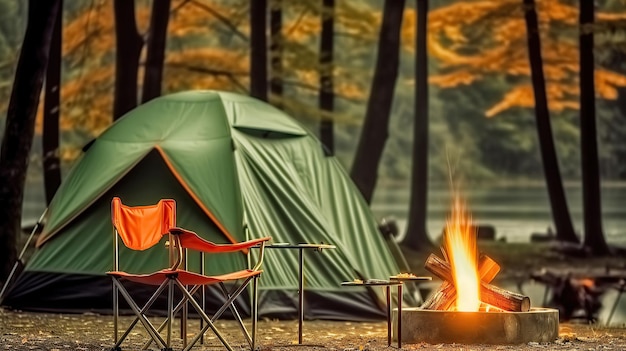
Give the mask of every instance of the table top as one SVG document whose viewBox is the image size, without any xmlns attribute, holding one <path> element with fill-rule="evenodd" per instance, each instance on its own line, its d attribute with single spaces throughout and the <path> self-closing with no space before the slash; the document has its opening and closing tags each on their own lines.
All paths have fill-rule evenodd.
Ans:
<svg viewBox="0 0 626 351">
<path fill-rule="evenodd" d="M 433 277 L 427 276 L 390 276 L 389 279 L 393 281 L 431 281 Z"/>
<path fill-rule="evenodd" d="M 402 282 L 397 280 L 395 281 L 391 280 L 371 279 L 367 279 L 365 280 L 359 280 L 344 282 L 341 283 L 342 286 L 385 286 L 400 285 L 404 284 Z"/>
</svg>

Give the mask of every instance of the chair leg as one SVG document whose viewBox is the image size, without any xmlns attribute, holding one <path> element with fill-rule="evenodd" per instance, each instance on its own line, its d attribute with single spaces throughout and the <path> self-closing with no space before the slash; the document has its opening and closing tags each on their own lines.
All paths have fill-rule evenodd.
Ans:
<svg viewBox="0 0 626 351">
<path fill-rule="evenodd" d="M 141 314 L 145 313 L 152 305 L 167 285 L 166 282 L 159 287 L 140 311 Z M 115 345 L 113 349 L 118 351 L 121 350 L 119 346 L 123 342 L 140 319 L 138 316 L 133 321 L 127 328 L 123 335 L 117 340 Z M 147 349 L 148 345 L 154 340 L 150 339 L 144 347 L 143 349 Z M 157 333 L 163 329 L 165 323 L 158 329 Z M 115 285 L 115 289 L 119 291 L 119 288 Z"/>
<path fill-rule="evenodd" d="M 144 310 L 140 310 L 130 295 L 119 282 L 120 281 L 115 281 L 118 286 L 118 290 L 122 295 L 125 299 L 139 320 L 144 326 L 146 330 L 155 342 L 157 342 L 162 347 L 167 347 L 165 341 L 158 333 L 150 321 L 149 322 L 143 314 Z M 131 331 L 127 330 L 126 335 Z M 161 286 L 167 286 L 165 284 Z"/>
<path fill-rule="evenodd" d="M 252 337 L 251 350 L 254 351 L 256 350 L 257 323 L 258 319 L 258 280 L 259 276 L 254 276 L 252 284 L 253 284 L 252 289 L 252 304 L 251 308 L 252 312 L 251 318 L 252 328 L 251 326 L 252 332 Z"/>
<path fill-rule="evenodd" d="M 186 297 L 182 297 L 184 298 L 177 304 L 173 310 L 173 314 L 175 315 L 186 305 L 188 301 Z M 159 326 L 159 327 L 155 329 L 160 333 L 167 325 L 169 319 L 165 319 Z M 142 350 L 146 350 L 149 347 L 153 340 L 149 340 L 143 345 Z M 193 288 L 189 290 L 191 295 L 193 295 L 198 289 L 202 287 L 203 286 L 194 286 Z M 187 344 L 186 335 L 185 336 L 184 346 L 185 348 Z"/>
<path fill-rule="evenodd" d="M 206 311 L 206 286 L 203 285 L 201 288 L 201 295 L 202 301 L 201 306 L 203 311 Z M 204 328 L 203 327 L 204 319 L 201 318 L 200 321 L 200 329 Z M 200 344 L 204 345 L 204 335 L 203 333 L 200 340 Z"/>
<path fill-rule="evenodd" d="M 119 303 L 118 298 L 119 296 L 116 284 L 114 282 L 112 283 L 113 287 L 113 305 L 114 323 L 113 321 L 114 327 L 114 342 L 117 343 L 118 339 L 118 325 L 119 307 Z M 116 278 L 111 278 L 114 279 Z"/>
<path fill-rule="evenodd" d="M 162 351 L 172 351 L 171 344 L 172 329 L 173 315 L 173 297 L 174 285 L 174 281 L 171 277 L 168 281 L 168 311 L 167 320 L 168 318 L 167 325 L 167 339 L 166 348 Z"/>
<path fill-rule="evenodd" d="M 213 321 L 219 319 L 226 309 L 231 307 L 232 302 L 234 301 L 236 297 L 240 295 L 243 290 L 245 289 L 252 277 L 249 277 L 240 285 L 237 288 L 233 293 L 229 294 L 227 301 L 218 309 L 211 319 Z"/>
<path fill-rule="evenodd" d="M 195 300 L 191 295 L 177 279 L 175 282 L 194 309 L 200 314 L 201 318 L 205 320 L 206 324 L 201 330 L 199 334 L 193 339 L 189 343 L 182 351 L 187 351 L 191 349 L 204 333 L 210 328 L 211 328 L 214 333 L 227 350 L 232 351 L 234 350 L 232 348 L 217 329 L 213 323 L 212 319 L 208 317 L 199 304 Z M 229 299 L 228 303 L 232 303 L 232 299 Z"/>
<path fill-rule="evenodd" d="M 229 304 L 228 305 L 228 306 L 233 314 L 233 315 L 235 319 L 239 324 L 240 328 L 246 339 L 249 345 L 252 347 L 252 339 L 248 331 L 245 326 L 241 317 L 237 309 L 233 303 Z M 228 299 L 232 296 L 232 293 L 228 292 L 227 288 L 226 287 L 223 283 L 219 284 L 222 290 L 223 295 Z"/>
<path fill-rule="evenodd" d="M 181 323 L 180 327 L 181 331 L 181 338 L 183 341 L 183 347 L 187 347 L 187 334 L 188 312 L 188 304 L 186 300 L 183 303 L 182 307 L 181 318 Z M 189 286 L 185 286 L 186 289 L 189 289 Z"/>
</svg>

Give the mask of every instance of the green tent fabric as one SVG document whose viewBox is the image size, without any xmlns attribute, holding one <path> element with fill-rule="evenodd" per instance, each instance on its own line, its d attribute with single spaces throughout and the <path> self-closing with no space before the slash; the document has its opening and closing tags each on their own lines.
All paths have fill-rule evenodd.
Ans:
<svg viewBox="0 0 626 351">
<path fill-rule="evenodd" d="M 188 91 L 157 98 L 129 112 L 95 140 L 65 179 L 48 209 L 46 223 L 37 243 L 39 247 L 2 303 L 7 306 L 28 310 L 108 313 L 111 308 L 111 284 L 104 272 L 112 268 L 113 235 L 110 219 L 110 200 L 118 195 L 126 205 L 142 205 L 155 203 L 163 197 L 177 200 L 177 224 L 198 233 L 206 239 L 221 243 L 242 241 L 253 237 L 272 236 L 273 242 L 334 244 L 336 249 L 305 253 L 305 317 L 311 319 L 370 320 L 384 317 L 381 291 L 339 286 L 341 282 L 359 277 L 385 278 L 400 271 L 368 207 L 337 160 L 324 154 L 322 146 L 315 137 L 286 114 L 268 104 L 246 96 L 218 91 Z M 260 281 L 260 316 L 294 319 L 297 315 L 298 251 L 270 250 L 265 254 L 264 273 Z M 166 251 L 159 245 L 141 253 L 126 251 L 123 269 L 135 272 L 147 272 L 161 268 L 166 259 Z M 240 269 L 248 265 L 248 257 L 241 255 L 214 255 L 207 258 L 205 268 L 211 274 Z M 246 314 L 249 307 L 248 299 L 242 298 L 238 302 Z M 137 295 L 150 293 L 137 286 L 130 289 Z M 199 259 L 195 256 L 190 259 L 190 268 L 198 267 Z M 214 288 L 208 300 L 221 298 Z"/>
</svg>

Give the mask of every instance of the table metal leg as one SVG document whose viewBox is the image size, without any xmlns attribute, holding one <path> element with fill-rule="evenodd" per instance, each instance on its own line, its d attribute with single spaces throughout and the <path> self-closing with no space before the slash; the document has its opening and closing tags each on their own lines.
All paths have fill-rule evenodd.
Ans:
<svg viewBox="0 0 626 351">
<path fill-rule="evenodd" d="M 304 283 L 304 259 L 303 250 L 301 247 L 299 250 L 299 257 L 300 261 L 299 274 L 300 279 L 299 284 L 299 320 L 298 339 L 298 343 L 302 345 L 302 331 L 303 325 L 304 303 L 304 289 L 303 291 Z"/>
<path fill-rule="evenodd" d="M 402 307 L 403 289 L 402 284 L 398 285 L 397 286 L 398 309 L 397 318 L 397 335 L 398 341 L 397 339 L 398 348 L 402 348 L 401 343 L 402 338 L 401 334 L 402 326 L 401 324 L 402 320 Z"/>
<path fill-rule="evenodd" d="M 387 308 L 387 319 L 388 343 L 388 347 L 389 345 L 390 347 L 392 338 L 391 333 L 391 312 L 392 308 L 391 301 L 391 290 L 389 285 L 387 285 L 386 288 Z"/>
</svg>

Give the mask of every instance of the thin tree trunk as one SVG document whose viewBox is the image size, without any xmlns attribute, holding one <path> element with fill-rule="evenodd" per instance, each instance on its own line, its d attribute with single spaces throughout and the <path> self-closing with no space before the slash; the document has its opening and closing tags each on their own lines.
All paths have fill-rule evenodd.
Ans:
<svg viewBox="0 0 626 351">
<path fill-rule="evenodd" d="M 583 246 L 595 254 L 605 254 L 609 252 L 608 246 L 605 240 L 602 225 L 599 166 L 595 114 L 594 49 L 593 27 L 595 16 L 595 5 L 594 1 L 581 0 L 579 10 L 579 25 L 580 31 L 579 44 L 580 66 L 580 115 L 581 153 L 583 198 L 584 236 Z"/>
<path fill-rule="evenodd" d="M 147 42 L 147 51 L 143 85 L 142 90 L 142 104 L 161 95 L 161 90 L 163 71 L 165 56 L 165 50 L 167 39 L 167 31 L 169 19 L 169 13 L 171 0 L 159 0 L 153 2 L 152 9 L 150 27 Z"/>
<path fill-rule="evenodd" d="M 428 0 L 416 0 L 417 23 L 416 36 L 415 86 L 415 112 L 411 193 L 407 231 L 406 235 L 402 243 L 405 246 L 415 250 L 426 246 L 432 246 L 427 229 L 428 169 L 428 152 L 429 146 L 428 137 L 429 131 L 428 108 L 428 71 L 426 38 L 428 9 Z"/>
<path fill-rule="evenodd" d="M 575 234 L 563 186 L 557 157 L 553 137 L 547 99 L 541 52 L 541 45 L 535 4 L 535 0 L 523 0 L 525 11 L 525 18 L 527 34 L 529 58 L 535 102 L 535 112 L 538 136 L 543 164 L 544 171 L 556 233 L 557 240 L 578 243 L 579 239 Z"/>
<path fill-rule="evenodd" d="M 61 75 L 62 45 L 63 5 L 63 1 L 59 0 L 59 9 L 57 13 L 54 28 L 52 35 L 49 57 L 45 82 L 43 128 L 42 135 L 43 157 L 43 167 L 44 187 L 46 199 L 46 204 L 49 205 L 57 190 L 61 182 L 61 169 L 59 153 L 59 127 L 60 105 L 60 85 Z"/>
<path fill-rule="evenodd" d="M 139 61 L 140 54 L 143 46 L 143 40 L 137 30 L 135 15 L 135 5 L 134 0 L 114 0 L 114 8 L 116 43 L 116 60 L 115 85 L 113 109 L 113 119 L 116 120 L 137 106 L 138 98 L 137 85 Z"/>
<path fill-rule="evenodd" d="M 268 83 L 267 64 L 267 0 L 250 0 L 250 25 L 251 29 L 250 42 L 250 95 L 263 101 L 268 101 L 268 90 L 267 83 Z"/>
<path fill-rule="evenodd" d="M 270 92 L 273 97 L 273 105 L 279 108 L 282 108 L 283 88 L 283 72 L 282 57 L 283 43 L 284 39 L 282 33 L 282 0 L 271 0 L 270 19 L 270 36 L 271 40 L 270 44 L 271 60 Z"/>
<path fill-rule="evenodd" d="M 320 79 L 319 106 L 322 113 L 320 128 L 320 138 L 322 143 L 325 147 L 325 152 L 329 155 L 334 155 L 334 125 L 332 117 L 332 113 L 334 109 L 333 63 L 334 31 L 334 14 L 335 0 L 323 0 L 322 13 L 322 27 L 320 45 L 320 56 L 319 60 L 320 66 Z"/>
<path fill-rule="evenodd" d="M 400 34 L 405 2 L 404 0 L 386 0 L 384 4 L 382 23 L 379 35 L 379 44 L 376 65 L 365 117 L 354 161 L 350 175 L 366 201 L 370 204 L 377 179 L 378 167 L 388 135 L 388 127 L 395 86 L 398 74 L 400 41 Z"/>
<path fill-rule="evenodd" d="M 0 280 L 4 281 L 9 274 L 16 259 L 16 239 L 21 230 L 21 221 L 23 198 L 26 175 L 34 133 L 35 120 L 46 69 L 54 26 L 61 3 L 57 0 L 40 1 L 30 0 L 28 4 L 28 22 L 16 70 L 13 87 L 7 111 L 5 132 L 2 141 L 0 153 L 0 221 L 0 274 Z"/>
</svg>

